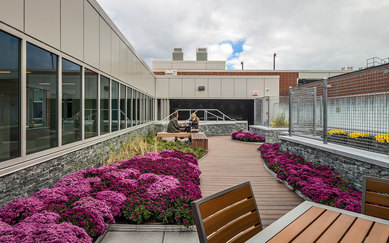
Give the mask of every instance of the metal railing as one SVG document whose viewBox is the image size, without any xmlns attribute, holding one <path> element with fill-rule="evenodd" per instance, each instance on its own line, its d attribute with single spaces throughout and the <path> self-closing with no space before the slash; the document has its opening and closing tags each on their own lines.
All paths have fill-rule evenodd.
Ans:
<svg viewBox="0 0 389 243">
<path fill-rule="evenodd" d="M 380 65 L 387 63 L 389 63 L 389 57 L 387 58 L 372 57 L 372 58 L 367 59 L 366 62 L 366 66 L 369 67 Z"/>
<path fill-rule="evenodd" d="M 217 109 L 177 109 L 177 110 L 173 112 L 163 119 L 162 118 L 162 122 L 168 122 L 171 115 L 178 112 L 179 116 L 179 120 L 184 120 L 185 122 L 189 122 L 190 117 L 192 113 L 195 113 L 198 118 L 199 116 L 200 122 L 200 123 L 229 121 L 233 121 L 235 122 L 236 120 L 229 117 L 219 110 Z M 184 118 L 185 119 L 180 119 L 180 118 Z"/>
</svg>

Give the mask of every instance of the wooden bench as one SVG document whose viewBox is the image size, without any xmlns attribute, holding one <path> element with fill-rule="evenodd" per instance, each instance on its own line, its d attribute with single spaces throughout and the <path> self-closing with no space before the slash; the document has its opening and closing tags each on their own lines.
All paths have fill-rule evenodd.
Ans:
<svg viewBox="0 0 389 243">
<path fill-rule="evenodd" d="M 157 134 L 157 141 L 159 141 L 163 138 L 167 138 L 172 137 L 172 138 L 179 137 L 185 137 L 189 138 L 191 137 L 191 133 L 182 132 L 176 133 L 159 132 Z"/>
<path fill-rule="evenodd" d="M 200 132 L 198 133 L 192 133 L 191 136 L 192 144 L 192 148 L 199 147 L 201 147 L 207 150 L 208 150 L 208 139 L 206 135 L 204 133 Z"/>
</svg>

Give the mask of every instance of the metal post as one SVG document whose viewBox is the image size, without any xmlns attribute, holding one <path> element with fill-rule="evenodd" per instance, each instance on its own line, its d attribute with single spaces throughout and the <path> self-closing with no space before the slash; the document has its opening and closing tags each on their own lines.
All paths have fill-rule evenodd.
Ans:
<svg viewBox="0 0 389 243">
<path fill-rule="evenodd" d="M 267 120 L 267 126 L 270 127 L 270 96 L 268 96 L 267 99 L 268 103 L 268 107 L 266 108 L 268 108 L 268 112 L 267 117 L 268 115 Z"/>
<path fill-rule="evenodd" d="M 292 87 L 289 87 L 289 136 L 292 136 Z"/>
<path fill-rule="evenodd" d="M 321 127 L 323 125 L 322 116 L 323 113 L 322 112 L 323 98 L 321 95 L 320 100 L 320 113 L 319 117 L 320 121 L 319 122 Z"/>
<path fill-rule="evenodd" d="M 328 127 L 327 118 L 328 120 L 327 111 L 327 88 L 328 90 L 327 78 L 324 78 L 323 81 L 323 143 L 326 144 L 328 143 L 327 131 Z"/>
<path fill-rule="evenodd" d="M 297 114 L 297 123 L 296 121 L 297 125 L 300 125 L 300 114 L 299 110 L 300 104 L 300 98 L 297 98 L 297 104 L 296 108 Z"/>
<path fill-rule="evenodd" d="M 207 110 L 204 110 L 204 119 L 206 123 L 207 121 Z"/>
<path fill-rule="evenodd" d="M 317 99 L 316 94 L 316 87 L 314 87 L 313 90 L 313 136 L 317 135 L 316 134 L 316 97 Z"/>
</svg>

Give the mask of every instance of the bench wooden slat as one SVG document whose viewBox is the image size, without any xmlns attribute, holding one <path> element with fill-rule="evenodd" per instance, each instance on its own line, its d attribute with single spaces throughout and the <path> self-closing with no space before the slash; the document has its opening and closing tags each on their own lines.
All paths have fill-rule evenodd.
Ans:
<svg viewBox="0 0 389 243">
<path fill-rule="evenodd" d="M 326 231 L 329 226 L 339 217 L 340 213 L 333 211 L 328 210 L 325 212 L 318 218 L 296 238 L 293 242 L 314 242 L 319 238 L 321 234 Z"/>
<path fill-rule="evenodd" d="M 384 193 L 389 193 L 389 183 L 383 181 L 379 181 L 373 180 L 368 179 L 366 182 L 366 187 L 367 191 L 372 191 Z"/>
<path fill-rule="evenodd" d="M 289 242 L 295 238 L 297 236 L 306 228 L 320 216 L 325 210 L 326 209 L 315 207 L 311 207 L 307 212 L 302 215 L 292 223 L 283 230 L 273 237 L 269 242 L 277 243 L 278 242 Z"/>
<path fill-rule="evenodd" d="M 339 217 L 327 230 L 319 239 L 317 243 L 338 242 L 343 236 L 356 219 L 356 217 L 349 215 L 343 214 L 339 216 Z"/>
<path fill-rule="evenodd" d="M 382 194 L 374 192 L 367 191 L 366 194 L 366 203 L 377 204 L 383 206 L 389 207 L 389 195 Z"/>
<path fill-rule="evenodd" d="M 374 222 L 366 219 L 358 218 L 351 227 L 348 231 L 344 237 L 341 242 L 344 243 L 348 243 L 363 242 L 371 227 Z"/>
<path fill-rule="evenodd" d="M 256 210 L 256 206 L 253 198 L 250 198 L 250 199 L 239 202 L 239 203 L 227 208 L 224 210 L 204 220 L 204 228 L 205 226 L 207 236 L 208 236 L 233 220 L 245 214 Z"/>
<path fill-rule="evenodd" d="M 242 217 L 218 231 L 208 239 L 208 243 L 213 243 L 226 242 L 235 236 L 237 232 L 241 232 L 245 231 L 249 228 L 258 224 L 259 224 L 259 219 L 258 214 L 257 212 L 253 212 L 249 214 Z"/>
<path fill-rule="evenodd" d="M 368 215 L 376 217 L 385 219 L 389 219 L 389 209 L 388 207 L 384 207 L 376 205 L 366 203 L 365 206 L 365 214 Z"/>
<path fill-rule="evenodd" d="M 389 238 L 389 225 L 386 225 L 379 223 L 376 222 L 373 226 L 369 234 L 369 235 L 365 241 L 365 243 L 384 243 L 388 242 Z"/>
<path fill-rule="evenodd" d="M 252 196 L 250 188 L 247 184 L 246 186 L 239 188 L 235 190 L 222 195 L 209 201 L 203 203 L 199 206 L 201 211 L 201 215 L 203 219 L 205 219 L 211 215 L 231 205 L 240 201 L 248 198 Z"/>
</svg>

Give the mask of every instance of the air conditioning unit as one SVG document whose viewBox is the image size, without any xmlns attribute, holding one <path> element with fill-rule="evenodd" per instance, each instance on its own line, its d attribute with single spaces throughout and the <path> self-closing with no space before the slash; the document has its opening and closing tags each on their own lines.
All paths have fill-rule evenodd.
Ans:
<svg viewBox="0 0 389 243">
<path fill-rule="evenodd" d="M 353 71 L 353 67 L 351 66 L 344 66 L 346 67 L 342 67 L 341 70 L 344 71 Z"/>
<path fill-rule="evenodd" d="M 207 48 L 197 48 L 196 51 L 196 60 L 199 61 L 207 61 Z"/>
<path fill-rule="evenodd" d="M 173 48 L 172 59 L 174 61 L 183 61 L 183 48 Z"/>
</svg>

